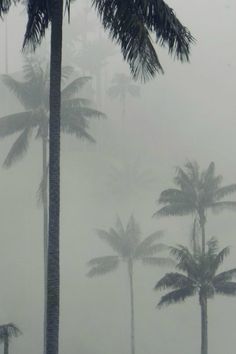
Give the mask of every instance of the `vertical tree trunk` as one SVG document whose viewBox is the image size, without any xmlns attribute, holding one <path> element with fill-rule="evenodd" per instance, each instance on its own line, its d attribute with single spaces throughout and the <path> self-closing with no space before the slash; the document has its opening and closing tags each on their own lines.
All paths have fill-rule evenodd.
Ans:
<svg viewBox="0 0 236 354">
<path fill-rule="evenodd" d="M 204 296 L 203 295 L 200 301 L 201 311 L 201 354 L 208 354 L 208 327 L 207 308 L 207 298 Z"/>
<path fill-rule="evenodd" d="M 205 234 L 205 228 L 206 218 L 204 214 L 204 212 L 200 212 L 199 215 L 199 221 L 201 229 L 202 237 L 202 253 L 205 254 L 206 239 Z"/>
<path fill-rule="evenodd" d="M 43 223 L 44 251 L 44 330 L 43 328 L 44 334 L 44 354 L 46 353 L 46 344 L 47 322 L 47 268 L 48 246 L 48 176 L 47 165 L 48 161 L 47 150 L 48 136 L 46 132 L 45 131 L 42 139 L 42 143 L 43 171 Z"/>
<path fill-rule="evenodd" d="M 8 74 L 8 65 L 9 67 L 8 62 L 9 58 L 8 57 L 8 27 L 7 16 L 5 19 L 5 74 Z"/>
<path fill-rule="evenodd" d="M 135 354 L 135 334 L 134 315 L 134 299 L 133 280 L 133 264 L 131 259 L 128 264 L 129 281 L 130 287 L 130 299 L 131 317 L 131 325 L 130 329 L 131 341 L 131 354 Z"/>
<path fill-rule="evenodd" d="M 48 245 L 48 262 L 47 285 L 47 326 L 46 349 L 46 354 L 58 354 L 59 330 L 59 316 L 60 294 L 60 274 L 59 251 L 59 233 L 60 211 L 60 118 L 61 96 L 61 74 L 62 52 L 62 36 L 63 14 L 63 0 L 52 0 L 51 37 L 51 49 L 50 72 L 50 109 L 49 132 L 49 222 Z"/>
<path fill-rule="evenodd" d="M 8 335 L 5 335 L 4 340 L 4 354 L 8 354 L 9 352 L 9 339 Z"/>
</svg>

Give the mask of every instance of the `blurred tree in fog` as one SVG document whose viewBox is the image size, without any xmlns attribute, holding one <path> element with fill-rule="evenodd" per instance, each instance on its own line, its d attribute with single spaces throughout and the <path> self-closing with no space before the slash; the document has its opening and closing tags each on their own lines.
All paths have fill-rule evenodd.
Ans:
<svg viewBox="0 0 236 354">
<path fill-rule="evenodd" d="M 129 220 L 126 229 L 118 217 L 116 227 L 107 231 L 103 230 L 98 230 L 97 232 L 100 239 L 103 240 L 111 247 L 115 254 L 91 259 L 88 264 L 90 268 L 88 275 L 90 277 L 102 275 L 116 270 L 120 263 L 121 262 L 125 262 L 127 266 L 129 280 L 130 292 L 131 327 L 131 354 L 135 354 L 135 335 L 134 312 L 134 298 L 133 275 L 133 266 L 136 261 L 140 261 L 146 264 L 160 266 L 165 266 L 173 264 L 169 258 L 161 257 L 156 256 L 158 253 L 166 249 L 165 245 L 158 242 L 163 235 L 163 231 L 157 231 L 147 237 L 143 240 L 141 240 L 141 234 L 139 226 L 132 215 Z"/>
<path fill-rule="evenodd" d="M 4 162 L 4 167 L 10 167 L 18 160 L 24 156 L 28 149 L 30 140 L 35 130 L 35 138 L 41 140 L 42 146 L 42 163 L 43 175 L 39 190 L 39 197 L 43 204 L 44 214 L 44 245 L 45 281 L 47 269 L 46 263 L 47 257 L 48 231 L 48 138 L 49 108 L 49 66 L 42 63 L 34 58 L 27 58 L 23 70 L 24 81 L 18 81 L 8 75 L 3 76 L 4 81 L 7 86 L 19 100 L 26 110 L 15 114 L 11 114 L 4 117 L 0 118 L 0 138 L 4 138 L 10 135 L 18 134 L 17 138 L 11 148 Z M 70 79 L 73 75 L 73 68 L 64 66 L 62 75 L 63 77 L 62 101 L 61 124 L 61 129 L 63 133 L 74 135 L 75 137 L 85 139 L 94 143 L 94 139 L 88 132 L 90 119 L 96 117 L 104 117 L 103 113 L 100 112 L 91 107 L 91 102 L 84 98 L 79 98 L 78 94 L 90 79 L 89 77 L 79 77 Z"/>
<path fill-rule="evenodd" d="M 174 180 L 175 183 L 179 189 L 171 188 L 163 191 L 159 198 L 159 203 L 165 205 L 153 215 L 156 216 L 175 216 L 192 215 L 196 216 L 201 228 L 202 238 L 202 251 L 205 252 L 205 248 L 206 238 L 205 233 L 206 215 L 208 208 L 214 212 L 219 212 L 225 209 L 229 209 L 236 210 L 236 201 L 229 201 L 221 200 L 226 196 L 236 192 L 236 184 L 232 184 L 227 186 L 221 186 L 223 177 L 215 174 L 215 165 L 212 161 L 206 170 L 199 172 L 199 165 L 195 162 L 187 162 L 185 166 L 185 170 L 181 168 L 177 168 L 177 174 Z"/>
<path fill-rule="evenodd" d="M 0 343 L 3 343 L 4 345 L 4 354 L 9 354 L 9 343 L 13 337 L 17 337 L 22 334 L 20 330 L 16 325 L 12 323 L 7 323 L 9 324 L 0 325 Z"/>
<path fill-rule="evenodd" d="M 108 94 L 111 98 L 115 99 L 119 99 L 120 102 L 122 107 L 122 116 L 123 122 L 126 112 L 126 107 L 127 97 L 129 96 L 134 97 L 138 97 L 140 93 L 140 87 L 134 83 L 130 77 L 122 73 L 118 73 L 113 77 L 110 88 L 108 90 Z"/>
<path fill-rule="evenodd" d="M 156 290 L 162 290 L 171 289 L 171 292 L 168 293 L 161 297 L 161 299 L 158 305 L 160 307 L 167 305 L 184 302 L 189 297 L 198 295 L 201 308 L 201 354 L 208 354 L 208 324 L 207 301 L 217 295 L 236 296 L 236 282 L 232 282 L 233 277 L 236 275 L 236 268 L 221 273 L 217 273 L 225 258 L 229 253 L 229 247 L 224 248 L 219 253 L 217 240 L 213 238 L 206 244 L 208 245 L 206 253 L 202 253 L 200 249 L 198 251 L 192 252 L 184 246 L 172 247 L 171 252 L 177 262 L 176 269 L 182 272 L 168 273 L 159 280 L 155 287 Z"/>
</svg>

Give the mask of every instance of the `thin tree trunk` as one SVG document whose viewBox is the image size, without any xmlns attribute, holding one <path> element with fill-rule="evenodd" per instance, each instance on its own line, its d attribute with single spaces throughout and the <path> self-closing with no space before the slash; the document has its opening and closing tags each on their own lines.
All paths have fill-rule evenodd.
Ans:
<svg viewBox="0 0 236 354">
<path fill-rule="evenodd" d="M 61 75 L 62 53 L 62 36 L 63 14 L 63 0 L 52 0 L 51 38 L 50 82 L 50 109 L 49 132 L 49 222 L 48 245 L 48 262 L 47 285 L 47 326 L 46 349 L 46 354 L 58 354 L 59 330 L 60 285 L 60 273 L 59 250 L 59 234 L 60 212 L 60 118 L 61 96 Z"/>
<path fill-rule="evenodd" d="M 5 20 L 5 74 L 8 74 L 8 59 L 9 61 L 8 54 L 8 26 L 7 17 Z"/>
<path fill-rule="evenodd" d="M 201 354 L 208 354 L 208 327 L 207 308 L 207 299 L 204 295 L 200 301 L 201 311 Z"/>
<path fill-rule="evenodd" d="M 202 253 L 205 254 L 206 239 L 205 234 L 205 228 L 206 218 L 204 214 L 205 213 L 200 213 L 199 216 L 199 221 L 201 229 L 202 237 Z"/>
<path fill-rule="evenodd" d="M 43 221 L 44 243 L 44 330 L 43 328 L 44 334 L 44 353 L 46 353 L 46 344 L 47 322 L 47 266 L 48 244 L 48 179 L 47 162 L 48 164 L 47 147 L 48 139 L 47 134 L 44 134 L 43 139 L 42 137 L 42 142 L 43 170 Z"/>
<path fill-rule="evenodd" d="M 7 334 L 4 338 L 4 354 L 8 354 L 9 352 L 9 338 Z"/>
<path fill-rule="evenodd" d="M 129 261 L 128 266 L 129 279 L 130 289 L 130 300 L 131 318 L 131 325 L 130 329 L 131 339 L 131 354 L 135 354 L 135 334 L 134 315 L 134 299 L 133 280 L 133 265 L 132 261 Z"/>
</svg>

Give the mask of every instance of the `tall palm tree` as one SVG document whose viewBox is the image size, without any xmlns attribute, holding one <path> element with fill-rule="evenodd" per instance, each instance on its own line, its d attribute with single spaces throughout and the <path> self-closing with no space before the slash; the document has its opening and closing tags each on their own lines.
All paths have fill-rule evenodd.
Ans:
<svg viewBox="0 0 236 354">
<path fill-rule="evenodd" d="M 34 47 L 41 42 L 50 23 L 51 25 L 50 97 L 49 154 L 49 228 L 48 261 L 48 279 L 47 354 L 58 354 L 59 314 L 59 290 L 60 284 L 59 247 L 60 197 L 60 127 L 61 89 L 62 43 L 63 12 L 64 12 L 63 0 L 28 0 L 28 21 L 24 44 L 32 43 Z M 193 38 L 187 28 L 182 25 L 175 15 L 172 9 L 167 6 L 163 0 L 158 1 L 154 0 L 147 1 L 141 0 L 137 1 L 131 0 L 92 0 L 92 4 L 96 8 L 104 27 L 110 34 L 113 40 L 120 45 L 124 59 L 129 63 L 133 76 L 147 79 L 154 76 L 158 72 L 162 72 L 163 70 L 155 50 L 150 36 L 151 32 L 155 34 L 157 42 L 168 47 L 169 53 L 174 55 L 182 61 L 189 61 L 190 49 Z M 70 14 L 70 0 L 64 0 L 65 7 Z M 0 0 L 0 9 L 3 2 L 7 2 L 11 0 Z"/>
<path fill-rule="evenodd" d="M 35 131 L 35 138 L 40 139 L 42 144 L 42 179 L 39 190 L 39 197 L 43 205 L 44 252 L 44 263 L 45 293 L 47 289 L 46 283 L 47 275 L 48 225 L 48 131 L 49 109 L 48 97 L 49 89 L 49 66 L 42 63 L 35 58 L 26 58 L 23 73 L 24 81 L 19 81 L 10 76 L 6 75 L 3 78 L 4 82 L 19 100 L 25 109 L 25 111 L 0 118 L 0 138 L 4 138 L 10 135 L 18 135 L 9 152 L 4 162 L 4 166 L 9 168 L 14 163 L 24 156 L 28 149 L 30 140 Z M 89 100 L 77 97 L 79 92 L 89 80 L 89 77 L 81 77 L 70 80 L 73 72 L 72 68 L 66 66 L 63 70 L 62 109 L 61 120 L 61 129 L 63 133 L 74 135 L 78 138 L 84 138 L 92 142 L 95 141 L 88 131 L 90 117 L 103 117 L 102 113 L 90 107 Z M 45 302 L 45 311 L 46 309 L 46 300 Z"/>
<path fill-rule="evenodd" d="M 94 258 L 90 260 L 88 264 L 90 269 L 87 275 L 91 277 L 105 274 L 114 271 L 119 266 L 120 262 L 126 262 L 129 280 L 130 294 L 131 325 L 131 354 L 135 354 L 135 334 L 134 311 L 134 298 L 133 275 L 133 269 L 135 261 L 140 261 L 146 264 L 157 265 L 161 266 L 170 264 L 170 260 L 167 258 L 159 257 L 156 255 L 166 247 L 162 244 L 157 242 L 163 235 L 162 231 L 155 232 L 147 237 L 143 240 L 141 240 L 141 234 L 139 226 L 132 215 L 129 220 L 126 229 L 118 217 L 116 227 L 112 228 L 108 231 L 102 230 L 98 230 L 98 236 L 108 244 L 116 254 Z"/>
<path fill-rule="evenodd" d="M 181 273 L 177 272 L 173 273 L 168 273 L 162 278 L 158 282 L 155 287 L 156 290 L 167 289 L 173 289 L 162 297 L 157 306 L 161 307 L 163 306 L 182 302 L 189 297 L 198 295 L 201 309 L 201 354 L 208 354 L 208 318 L 207 307 L 208 299 L 210 299 L 217 295 L 236 296 L 236 282 L 232 282 L 233 277 L 236 275 L 236 268 L 225 271 L 218 274 L 218 270 L 225 258 L 229 253 L 229 247 L 224 248 L 219 253 L 218 248 L 218 243 L 216 239 L 212 239 L 207 243 L 208 249 L 204 255 L 201 251 L 199 252 L 191 253 L 188 248 L 181 246 L 171 248 L 171 253 L 177 261 L 177 265 L 176 268 L 181 271 Z"/>
<path fill-rule="evenodd" d="M 131 95 L 129 96 L 135 97 L 139 96 L 140 90 L 139 86 L 133 83 L 133 82 L 129 76 L 125 74 L 121 73 L 119 73 L 114 76 L 112 80 L 112 84 L 108 90 L 108 94 L 111 98 L 115 99 L 119 99 L 120 102 L 122 107 L 122 117 L 123 121 L 126 113 L 126 108 L 127 96 Z"/>
<path fill-rule="evenodd" d="M 236 184 L 226 185 L 228 186 L 222 186 L 222 176 L 216 175 L 214 162 L 210 163 L 207 169 L 202 172 L 199 171 L 199 165 L 195 162 L 186 162 L 185 169 L 179 168 L 177 170 L 177 174 L 174 180 L 177 188 L 171 188 L 163 191 L 159 198 L 159 203 L 165 205 L 153 215 L 155 216 L 186 215 L 191 215 L 197 216 L 201 228 L 202 238 L 202 251 L 205 252 L 205 246 L 206 238 L 205 234 L 206 214 L 208 209 L 218 212 L 224 209 L 231 209 L 236 210 L 236 201 L 225 201 L 224 197 L 231 194 L 236 191 Z"/>
<path fill-rule="evenodd" d="M 17 337 L 22 334 L 20 330 L 16 325 L 12 323 L 7 323 L 9 324 L 0 325 L 0 343 L 3 343 L 4 345 L 4 354 L 9 354 L 9 343 L 12 337 Z"/>
</svg>

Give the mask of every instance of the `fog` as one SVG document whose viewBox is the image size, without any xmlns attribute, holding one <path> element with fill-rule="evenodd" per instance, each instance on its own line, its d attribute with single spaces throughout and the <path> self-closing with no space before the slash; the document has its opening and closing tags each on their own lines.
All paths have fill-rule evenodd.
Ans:
<svg viewBox="0 0 236 354">
<path fill-rule="evenodd" d="M 112 250 L 97 237 L 96 228 L 107 230 L 114 226 L 118 215 L 125 226 L 132 213 L 140 225 L 143 238 L 157 230 L 165 230 L 164 242 L 169 245 L 183 244 L 189 246 L 193 218 L 189 216 L 152 218 L 153 213 L 159 209 L 157 202 L 161 191 L 174 186 L 173 181 L 177 166 L 183 167 L 187 160 L 196 160 L 202 169 L 206 169 L 211 161 L 215 162 L 217 174 L 223 174 L 223 184 L 236 183 L 235 99 L 236 77 L 236 4 L 231 0 L 186 1 L 182 0 L 168 0 L 168 4 L 173 7 L 180 20 L 190 29 L 197 42 L 192 47 L 190 63 L 182 64 L 169 56 L 167 49 L 158 47 L 157 51 L 165 72 L 147 83 L 133 82 L 141 91 L 137 98 L 127 94 L 124 118 L 120 99 L 112 99 L 108 94 L 114 75 L 118 73 L 129 75 L 129 67 L 123 60 L 118 47 L 112 43 L 100 25 L 94 10 L 85 11 L 85 1 L 73 4 L 70 25 L 65 16 L 63 64 L 77 66 L 78 76 L 91 76 L 92 89 L 83 90 L 82 95 L 90 94 L 96 108 L 105 113 L 108 118 L 92 119 L 89 132 L 96 140 L 96 145 L 66 134 L 62 134 L 61 156 L 61 306 L 60 353 L 107 354 L 125 354 L 130 352 L 130 303 L 127 271 L 124 263 L 115 271 L 99 277 L 89 278 L 87 262 L 92 258 L 112 254 Z M 0 257 L 1 261 L 0 324 L 14 321 L 24 334 L 10 342 L 11 354 L 42 353 L 43 343 L 43 209 L 37 202 L 37 192 L 42 174 L 42 155 L 40 142 L 32 136 L 27 154 L 10 168 L 1 168 L 0 180 L 1 238 Z M 137 262 L 134 267 L 134 286 L 136 345 L 136 354 L 168 354 L 172 353 L 195 354 L 200 353 L 200 311 L 197 296 L 182 303 L 160 309 L 155 308 L 162 294 L 153 290 L 156 283 L 169 269 L 145 265 Z M 232 353 L 236 345 L 236 298 L 217 296 L 209 302 L 209 354 Z M 213 236 L 219 239 L 220 247 L 231 245 L 231 252 L 222 269 L 236 267 L 236 216 L 234 211 L 225 211 L 216 215 L 208 212 L 206 230 L 208 239 Z M 22 44 L 27 15 L 23 8 L 14 8 L 8 17 L 8 74 L 20 78 L 24 59 Z M 25 110 L 17 99 L 0 80 L 0 117 Z M 97 40 L 106 53 L 99 63 L 100 69 L 88 65 L 92 55 L 96 57 L 96 50 L 87 58 L 88 66 L 80 64 L 83 47 L 82 40 L 95 46 Z M 0 21 L 0 74 L 6 74 L 5 60 L 6 56 L 5 36 L 6 23 Z M 0 139 L 0 163 L 2 164 L 17 135 Z M 49 36 L 35 54 L 39 57 L 48 58 Z M 139 173 L 143 173 L 144 178 L 131 179 Z M 127 178 L 127 170 L 135 171 L 131 177 Z"/>
</svg>

